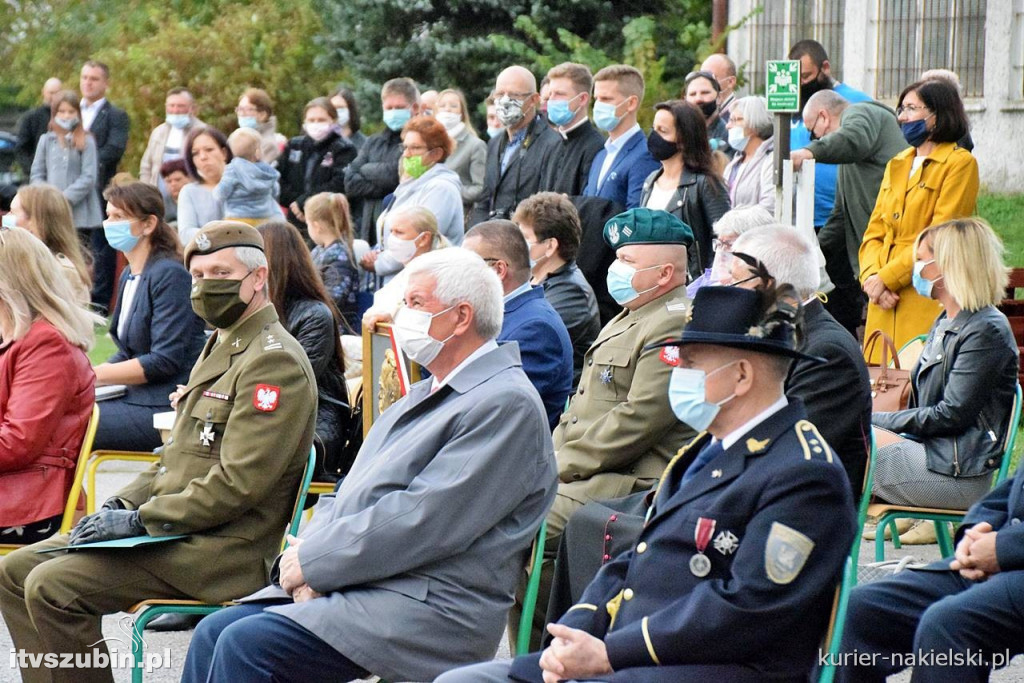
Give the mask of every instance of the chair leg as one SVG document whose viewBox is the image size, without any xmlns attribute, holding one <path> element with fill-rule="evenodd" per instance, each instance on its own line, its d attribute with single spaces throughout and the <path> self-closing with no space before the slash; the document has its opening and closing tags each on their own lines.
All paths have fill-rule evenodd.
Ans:
<svg viewBox="0 0 1024 683">
<path fill-rule="evenodd" d="M 936 520 L 934 522 L 936 530 L 936 536 L 942 557 L 949 557 L 953 555 L 954 550 L 952 540 L 949 533 L 949 527 L 947 522 Z"/>
<path fill-rule="evenodd" d="M 878 522 L 876 527 L 875 550 L 875 561 L 880 562 L 884 560 L 884 553 L 885 533 L 886 525 L 891 521 L 887 515 L 884 515 Z M 893 525 L 893 531 L 895 531 L 895 525 Z"/>
</svg>

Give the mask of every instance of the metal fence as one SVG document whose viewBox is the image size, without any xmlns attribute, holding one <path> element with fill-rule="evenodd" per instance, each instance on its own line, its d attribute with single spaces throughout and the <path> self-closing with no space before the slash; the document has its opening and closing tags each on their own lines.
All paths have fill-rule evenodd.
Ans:
<svg viewBox="0 0 1024 683">
<path fill-rule="evenodd" d="M 841 80 L 841 57 L 843 49 L 843 23 L 845 8 L 845 0 L 765 0 L 761 4 L 764 11 L 750 20 L 750 32 L 752 63 L 745 66 L 749 92 L 763 92 L 765 85 L 765 60 L 785 59 L 791 45 L 802 39 L 814 39 L 822 44 L 831 58 L 832 75 Z"/>
</svg>

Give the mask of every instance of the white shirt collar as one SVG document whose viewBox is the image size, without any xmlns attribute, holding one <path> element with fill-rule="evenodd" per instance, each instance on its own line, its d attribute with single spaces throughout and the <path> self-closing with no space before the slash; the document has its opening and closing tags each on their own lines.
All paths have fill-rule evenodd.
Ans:
<svg viewBox="0 0 1024 683">
<path fill-rule="evenodd" d="M 584 116 L 575 124 L 571 125 L 567 128 L 558 128 L 557 131 L 561 134 L 563 138 L 566 138 L 569 133 L 583 125 L 589 121 L 588 117 Z"/>
<path fill-rule="evenodd" d="M 605 147 L 608 152 L 608 157 L 617 154 L 624 146 L 629 139 L 634 135 L 641 132 L 640 124 L 635 124 L 630 128 L 617 138 L 613 140 L 609 137 L 605 142 Z"/>
<path fill-rule="evenodd" d="M 532 286 L 529 280 L 527 281 L 511 292 L 503 296 L 503 303 L 507 303 L 519 296 L 531 290 Z"/>
<path fill-rule="evenodd" d="M 443 381 L 439 381 L 437 376 L 433 376 L 431 388 L 432 392 L 450 383 L 452 379 L 467 366 L 478 358 L 498 348 L 496 341 L 492 339 L 487 341 L 475 350 L 460 363 L 447 375 Z"/>
<path fill-rule="evenodd" d="M 727 450 L 733 446 L 736 442 L 755 427 L 772 415 L 780 411 L 788 405 L 788 400 L 784 394 L 779 399 L 753 418 L 725 436 L 722 440 L 722 447 Z"/>
</svg>

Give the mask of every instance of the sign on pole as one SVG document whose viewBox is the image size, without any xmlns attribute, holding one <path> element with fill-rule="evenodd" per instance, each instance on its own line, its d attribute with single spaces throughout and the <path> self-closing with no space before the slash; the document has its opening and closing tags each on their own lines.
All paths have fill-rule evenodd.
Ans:
<svg viewBox="0 0 1024 683">
<path fill-rule="evenodd" d="M 766 94 L 768 111 L 773 113 L 794 112 L 799 111 L 800 86 L 800 62 L 795 60 L 768 60 L 766 71 Z"/>
</svg>

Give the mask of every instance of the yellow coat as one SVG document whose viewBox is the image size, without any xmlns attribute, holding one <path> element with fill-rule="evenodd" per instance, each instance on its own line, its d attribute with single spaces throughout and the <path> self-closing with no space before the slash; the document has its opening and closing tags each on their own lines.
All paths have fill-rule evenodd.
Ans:
<svg viewBox="0 0 1024 683">
<path fill-rule="evenodd" d="M 887 165 L 876 202 L 859 250 L 860 283 L 877 273 L 886 286 L 900 297 L 896 307 L 889 311 L 869 303 L 864 338 L 878 328 L 890 335 L 898 348 L 914 337 L 927 333 L 941 310 L 937 301 L 919 296 L 911 284 L 915 257 L 913 246 L 917 235 L 926 228 L 953 219 L 972 215 L 975 211 L 979 182 L 978 165 L 972 154 L 953 143 L 939 143 L 911 179 L 910 173 L 917 148 L 909 148 L 896 155 Z"/>
</svg>

